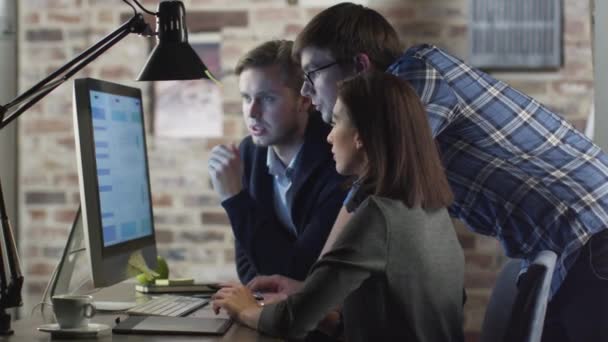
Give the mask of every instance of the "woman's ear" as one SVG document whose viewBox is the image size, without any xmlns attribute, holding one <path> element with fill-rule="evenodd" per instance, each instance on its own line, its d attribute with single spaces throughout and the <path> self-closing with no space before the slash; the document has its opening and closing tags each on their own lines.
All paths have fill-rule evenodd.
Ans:
<svg viewBox="0 0 608 342">
<path fill-rule="evenodd" d="M 355 133 L 355 147 L 358 151 L 359 150 L 363 148 L 363 143 L 359 135 L 359 133 Z"/>
<path fill-rule="evenodd" d="M 370 60 L 368 55 L 364 53 L 359 53 L 354 56 L 355 69 L 356 73 L 359 73 L 367 71 L 371 69 L 372 68 L 372 64 Z"/>
</svg>

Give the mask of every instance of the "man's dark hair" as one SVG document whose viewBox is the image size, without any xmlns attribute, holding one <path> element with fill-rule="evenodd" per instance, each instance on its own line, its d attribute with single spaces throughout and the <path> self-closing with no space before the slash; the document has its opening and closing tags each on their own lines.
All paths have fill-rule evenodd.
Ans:
<svg viewBox="0 0 608 342">
<path fill-rule="evenodd" d="M 357 53 L 365 53 L 370 59 L 374 67 L 382 71 L 386 70 L 402 53 L 402 47 L 396 32 L 384 17 L 376 11 L 361 5 L 350 3 L 340 3 L 325 10 L 316 15 L 304 28 L 296 38 L 293 50 L 293 56 L 295 60 L 300 61 L 300 55 L 303 49 L 310 46 L 322 49 L 328 49 L 337 61 L 350 61 Z"/>
</svg>

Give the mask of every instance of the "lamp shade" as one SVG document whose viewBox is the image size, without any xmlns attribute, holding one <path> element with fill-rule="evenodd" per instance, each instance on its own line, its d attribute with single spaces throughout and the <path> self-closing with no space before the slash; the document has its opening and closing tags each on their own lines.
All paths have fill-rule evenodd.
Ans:
<svg viewBox="0 0 608 342">
<path fill-rule="evenodd" d="M 141 81 L 185 80 L 194 79 L 209 78 L 207 68 L 188 42 L 185 15 L 185 9 L 182 1 L 163 1 L 158 5 L 157 20 L 157 43 L 136 80 Z"/>
</svg>

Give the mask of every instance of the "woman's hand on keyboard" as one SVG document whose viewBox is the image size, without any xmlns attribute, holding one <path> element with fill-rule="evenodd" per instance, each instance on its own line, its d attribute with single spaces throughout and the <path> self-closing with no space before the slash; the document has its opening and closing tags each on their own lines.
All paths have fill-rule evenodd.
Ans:
<svg viewBox="0 0 608 342">
<path fill-rule="evenodd" d="M 223 284 L 224 286 L 212 296 L 213 302 L 213 309 L 216 314 L 220 313 L 220 309 L 224 309 L 230 317 L 252 328 L 256 329 L 263 304 L 263 302 L 259 303 L 254 297 L 253 293 L 246 287 L 239 284 Z"/>
</svg>

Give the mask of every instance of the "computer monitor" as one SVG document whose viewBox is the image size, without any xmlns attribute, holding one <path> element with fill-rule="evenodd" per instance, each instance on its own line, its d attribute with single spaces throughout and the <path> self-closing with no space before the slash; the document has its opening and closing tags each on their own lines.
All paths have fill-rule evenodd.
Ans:
<svg viewBox="0 0 608 342">
<path fill-rule="evenodd" d="M 82 219 L 85 243 L 90 262 L 93 283 L 95 287 L 107 287 L 133 276 L 127 272 L 129 258 L 139 252 L 149 267 L 156 268 L 156 249 L 152 207 L 141 91 L 135 88 L 90 78 L 74 80 L 74 115 L 75 135 L 79 176 Z"/>
</svg>

